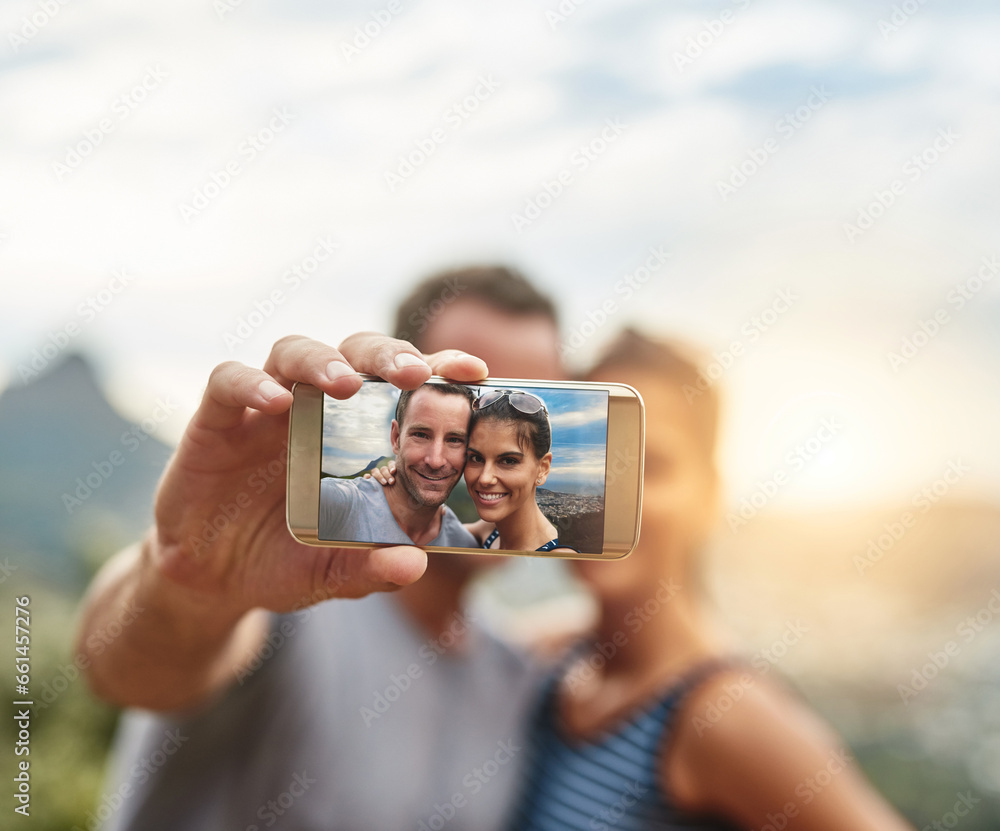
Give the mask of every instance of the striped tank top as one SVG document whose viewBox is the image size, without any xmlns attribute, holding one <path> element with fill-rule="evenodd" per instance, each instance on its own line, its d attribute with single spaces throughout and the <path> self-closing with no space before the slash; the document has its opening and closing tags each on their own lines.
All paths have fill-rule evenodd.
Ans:
<svg viewBox="0 0 1000 831">
<path fill-rule="evenodd" d="M 577 550 L 565 545 L 560 545 L 558 537 L 547 542 L 540 547 L 535 551 L 546 552 L 559 548 L 568 548 L 579 553 Z M 499 536 L 499 530 L 495 528 L 483 543 L 481 548 L 490 549 L 493 543 Z"/>
<path fill-rule="evenodd" d="M 619 725 L 614 733 L 606 733 L 587 741 L 565 737 L 556 719 L 559 673 L 549 681 L 532 725 L 532 754 L 520 800 L 509 831 L 681 831 L 687 829 L 733 831 L 735 827 L 720 820 L 694 816 L 675 807 L 660 786 L 661 751 L 669 739 L 679 709 L 686 695 L 716 672 L 732 668 L 732 663 L 716 660 L 699 665 L 653 701 L 651 705 Z"/>
</svg>

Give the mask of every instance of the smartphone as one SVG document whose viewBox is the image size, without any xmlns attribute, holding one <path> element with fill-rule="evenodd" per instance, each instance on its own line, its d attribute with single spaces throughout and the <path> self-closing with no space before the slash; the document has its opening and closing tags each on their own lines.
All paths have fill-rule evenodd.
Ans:
<svg viewBox="0 0 1000 831">
<path fill-rule="evenodd" d="M 287 471 L 287 523 L 295 538 L 310 545 L 367 548 L 378 545 L 413 544 L 432 551 L 543 556 L 588 559 L 617 559 L 628 555 L 638 542 L 642 493 L 644 414 L 640 395 L 628 385 L 493 378 L 473 384 L 457 384 L 438 377 L 407 393 L 380 379 L 364 376 L 361 390 L 349 399 L 337 400 L 301 382 L 293 388 Z"/>
</svg>

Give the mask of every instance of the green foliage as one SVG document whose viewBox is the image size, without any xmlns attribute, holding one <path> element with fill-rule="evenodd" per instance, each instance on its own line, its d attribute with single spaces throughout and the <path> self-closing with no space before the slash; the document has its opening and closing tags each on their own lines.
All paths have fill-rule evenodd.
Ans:
<svg viewBox="0 0 1000 831">
<path fill-rule="evenodd" d="M 30 697 L 33 701 L 29 755 L 16 757 L 9 751 L 3 754 L 3 779 L 9 783 L 15 774 L 17 761 L 28 759 L 31 789 L 30 820 L 24 825 L 36 831 L 66 831 L 75 827 L 89 831 L 88 819 L 100 797 L 107 755 L 116 722 L 116 711 L 100 702 L 89 692 L 71 653 L 76 599 L 14 573 L 0 588 L 0 609 L 12 632 L 15 596 L 30 596 L 30 655 L 31 674 Z M 12 748 L 17 738 L 17 725 L 12 718 L 0 719 L 0 740 L 5 748 Z M 23 699 L 15 690 L 13 673 L 0 673 L 0 696 L 7 702 Z M 11 667 L 14 658 L 12 638 L 6 637 L 0 651 L 5 667 Z"/>
</svg>

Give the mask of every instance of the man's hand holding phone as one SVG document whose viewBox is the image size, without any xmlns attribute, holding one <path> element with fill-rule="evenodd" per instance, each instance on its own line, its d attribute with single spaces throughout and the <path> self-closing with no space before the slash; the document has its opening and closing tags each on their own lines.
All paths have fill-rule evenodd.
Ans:
<svg viewBox="0 0 1000 831">
<path fill-rule="evenodd" d="M 411 344 L 371 333 L 354 335 L 343 342 L 339 350 L 302 337 L 288 337 L 276 343 L 262 371 L 228 362 L 212 372 L 202 403 L 189 425 L 161 483 L 156 502 L 156 534 L 152 548 L 154 562 L 164 575 L 181 585 L 214 597 L 237 612 L 257 607 L 283 611 L 331 597 L 356 597 L 409 584 L 419 577 L 427 564 L 425 552 L 411 547 L 380 548 L 361 556 L 357 550 L 316 548 L 299 543 L 290 536 L 285 522 L 285 478 L 291 386 L 298 381 L 308 383 L 339 399 L 349 398 L 362 387 L 358 372 L 376 375 L 403 389 L 415 389 L 435 373 L 470 382 L 486 376 L 486 365 L 478 359 L 455 351 L 423 357 Z"/>
<path fill-rule="evenodd" d="M 266 635 L 267 611 L 287 611 L 334 597 L 357 597 L 410 584 L 426 569 L 426 552 L 408 545 L 364 551 L 306 546 L 289 535 L 285 514 L 286 465 L 291 388 L 296 381 L 311 384 L 338 400 L 351 397 L 363 386 L 358 372 L 378 376 L 403 389 L 417 388 L 435 373 L 470 382 L 486 377 L 487 367 L 481 359 L 452 350 L 424 356 L 409 343 L 371 332 L 349 336 L 338 349 L 298 335 L 278 340 L 262 370 L 229 361 L 211 373 L 205 394 L 161 480 L 155 500 L 155 525 L 142 543 L 122 552 L 106 565 L 85 598 L 76 650 L 88 660 L 88 681 L 105 700 L 154 709 L 176 709 L 196 705 L 231 682 L 235 669 L 248 660 Z M 88 633 L 104 630 L 128 602 L 143 611 L 111 646 L 98 652 L 88 645 Z"/>
</svg>

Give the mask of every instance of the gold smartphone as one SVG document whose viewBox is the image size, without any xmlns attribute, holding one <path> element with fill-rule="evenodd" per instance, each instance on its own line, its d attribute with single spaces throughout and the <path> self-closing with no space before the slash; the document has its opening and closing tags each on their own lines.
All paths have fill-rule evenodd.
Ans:
<svg viewBox="0 0 1000 831">
<path fill-rule="evenodd" d="M 458 384 L 436 377 L 406 394 L 383 380 L 365 376 L 361 390 L 346 400 L 333 399 L 310 385 L 296 384 L 290 422 L 286 520 L 293 536 L 310 545 L 367 548 L 378 545 L 415 544 L 429 551 L 522 555 L 611 560 L 627 556 L 638 542 L 642 493 L 644 411 L 640 395 L 628 385 L 493 378 L 473 384 Z"/>
</svg>

